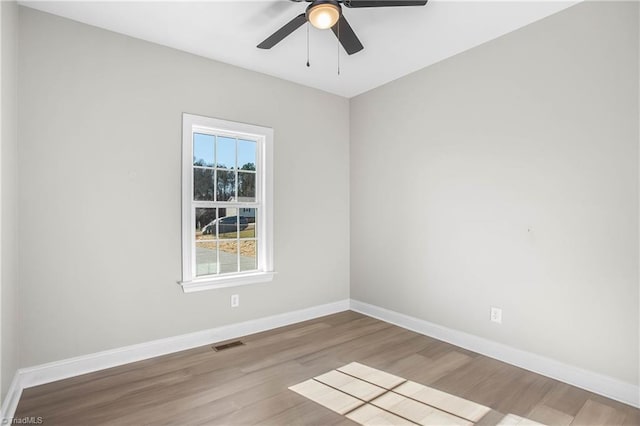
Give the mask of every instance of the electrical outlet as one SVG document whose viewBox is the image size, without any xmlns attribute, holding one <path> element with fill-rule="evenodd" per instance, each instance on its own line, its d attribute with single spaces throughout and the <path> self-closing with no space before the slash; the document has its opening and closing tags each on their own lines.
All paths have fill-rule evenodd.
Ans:
<svg viewBox="0 0 640 426">
<path fill-rule="evenodd" d="M 234 308 L 239 306 L 239 296 L 238 294 L 234 294 L 232 295 L 231 296 L 231 307 Z"/>
<path fill-rule="evenodd" d="M 499 324 L 503 323 L 502 322 L 502 309 L 500 308 L 495 307 L 491 307 L 490 316 L 490 320 Z"/>
</svg>

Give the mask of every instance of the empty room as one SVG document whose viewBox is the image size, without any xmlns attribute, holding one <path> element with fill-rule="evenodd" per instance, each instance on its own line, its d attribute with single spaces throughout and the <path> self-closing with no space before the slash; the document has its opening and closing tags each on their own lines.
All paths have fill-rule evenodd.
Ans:
<svg viewBox="0 0 640 426">
<path fill-rule="evenodd" d="M 640 426 L 640 3 L 631 1 L 277 0 L 143 1 L 0 1 L 0 422 L 4 425 L 595 425 Z"/>
</svg>

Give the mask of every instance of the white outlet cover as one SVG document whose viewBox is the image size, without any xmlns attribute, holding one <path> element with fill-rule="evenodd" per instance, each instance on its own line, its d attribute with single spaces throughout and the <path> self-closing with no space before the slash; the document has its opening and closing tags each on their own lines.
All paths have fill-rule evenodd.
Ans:
<svg viewBox="0 0 640 426">
<path fill-rule="evenodd" d="M 491 321 L 494 322 L 501 324 L 502 322 L 502 309 L 500 308 L 495 307 L 491 307 L 490 318 Z"/>
</svg>

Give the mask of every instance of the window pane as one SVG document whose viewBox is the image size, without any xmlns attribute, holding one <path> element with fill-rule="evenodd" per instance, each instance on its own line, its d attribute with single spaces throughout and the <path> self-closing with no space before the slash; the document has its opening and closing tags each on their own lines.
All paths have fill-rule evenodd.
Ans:
<svg viewBox="0 0 640 426">
<path fill-rule="evenodd" d="M 196 276 L 217 274 L 217 254 L 216 241 L 198 241 L 196 244 Z"/>
<path fill-rule="evenodd" d="M 194 200 L 203 201 L 214 201 L 214 169 L 209 169 L 193 168 L 193 194 Z"/>
<path fill-rule="evenodd" d="M 217 167 L 231 169 L 235 169 L 236 165 L 236 140 L 232 138 L 218 136 L 217 139 L 217 145 L 216 143 L 217 151 Z"/>
<path fill-rule="evenodd" d="M 239 226 L 240 234 L 240 238 L 256 238 L 256 224 L 255 220 L 257 213 L 257 209 L 251 208 L 240 208 L 239 216 L 240 216 Z"/>
<path fill-rule="evenodd" d="M 235 201 L 236 194 L 235 191 L 235 172 L 231 171 L 217 170 L 217 201 Z"/>
<path fill-rule="evenodd" d="M 214 167 L 214 148 L 215 136 L 195 133 L 193 137 L 193 165 L 198 166 Z"/>
<path fill-rule="evenodd" d="M 256 174 L 247 172 L 238 172 L 238 201 L 245 202 L 255 202 L 256 186 Z"/>
<path fill-rule="evenodd" d="M 239 140 L 238 143 L 238 168 L 244 170 L 256 170 L 256 150 L 257 144 L 255 141 Z"/>
<path fill-rule="evenodd" d="M 240 271 L 257 270 L 257 243 L 254 239 L 249 241 L 240 241 Z"/>
<path fill-rule="evenodd" d="M 219 247 L 220 253 L 220 273 L 238 272 L 238 244 L 237 239 L 233 241 L 221 241 Z"/>
<path fill-rule="evenodd" d="M 196 208 L 195 217 L 195 233 L 196 241 L 205 240 L 212 240 L 217 238 L 216 227 L 217 210 L 214 208 Z"/>
<path fill-rule="evenodd" d="M 224 239 L 234 239 L 238 238 L 238 218 L 237 214 L 236 209 L 227 208 L 227 214 L 234 214 L 229 216 L 221 217 L 218 221 L 218 232 L 219 238 Z"/>
</svg>

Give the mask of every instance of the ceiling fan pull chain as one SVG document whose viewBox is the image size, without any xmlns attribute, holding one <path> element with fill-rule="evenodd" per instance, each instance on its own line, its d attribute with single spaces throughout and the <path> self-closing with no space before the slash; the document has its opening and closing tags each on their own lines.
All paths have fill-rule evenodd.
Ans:
<svg viewBox="0 0 640 426">
<path fill-rule="evenodd" d="M 340 44 L 341 46 L 340 39 L 340 20 L 338 20 L 337 25 L 337 32 L 338 36 L 337 39 L 338 41 L 337 46 L 338 46 L 337 53 L 337 75 L 340 76 Z"/>
<path fill-rule="evenodd" d="M 306 66 L 309 67 L 310 67 L 310 53 L 309 34 L 309 23 L 307 20 L 307 61 Z"/>
</svg>

